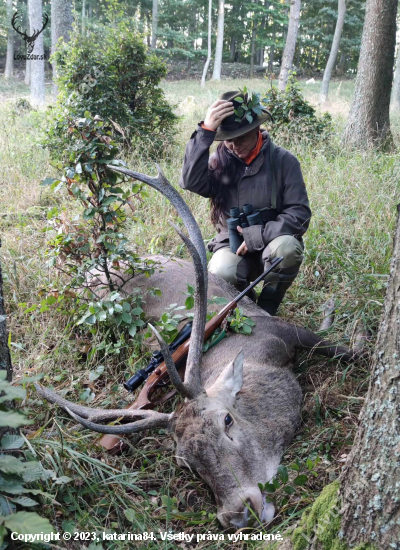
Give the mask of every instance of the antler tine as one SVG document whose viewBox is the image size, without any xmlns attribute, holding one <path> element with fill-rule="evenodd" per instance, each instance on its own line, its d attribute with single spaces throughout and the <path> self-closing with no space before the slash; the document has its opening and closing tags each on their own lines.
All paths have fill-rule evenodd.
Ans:
<svg viewBox="0 0 400 550">
<path fill-rule="evenodd" d="M 48 17 L 47 13 L 45 13 L 43 19 L 46 19 L 43 21 L 43 25 L 41 30 L 37 30 L 34 35 L 35 37 L 36 39 L 38 35 L 42 33 L 46 26 L 48 22 L 49 17 Z M 31 38 L 33 38 L 32 36 Z"/>
<path fill-rule="evenodd" d="M 159 413 L 155 411 L 142 411 L 149 413 L 146 419 L 118 426 L 102 425 L 83 418 L 73 412 L 67 408 L 67 412 L 76 420 L 85 427 L 89 429 L 100 433 L 117 435 L 137 433 L 146 429 L 165 427 L 169 425 L 172 415 Z"/>
<path fill-rule="evenodd" d="M 193 393 L 190 387 L 188 387 L 183 383 L 177 370 L 170 351 L 167 345 L 164 340 L 155 327 L 148 323 L 148 326 L 156 337 L 160 345 L 165 364 L 168 372 L 169 376 L 171 382 L 175 388 L 183 397 L 192 398 L 194 397 Z"/>
<path fill-rule="evenodd" d="M 200 394 L 203 390 L 200 373 L 203 349 L 204 338 L 207 310 L 207 278 L 204 274 L 200 257 L 197 250 L 191 241 L 180 230 L 176 225 L 170 222 L 171 225 L 182 239 L 190 253 L 194 264 L 196 287 L 193 325 L 190 340 L 190 345 L 186 367 L 185 376 L 185 384 L 186 388 L 191 388 L 192 393 L 196 395 Z"/>
<path fill-rule="evenodd" d="M 155 164 L 159 175 L 155 178 L 124 168 L 107 165 L 109 169 L 122 173 L 147 184 L 158 190 L 174 205 L 181 217 L 189 234 L 189 239 L 175 226 L 173 226 L 186 245 L 192 257 L 194 263 L 196 284 L 195 305 L 195 313 L 191 337 L 184 384 L 178 391 L 189 396 L 194 397 L 203 391 L 200 373 L 207 307 L 207 264 L 205 247 L 200 230 L 193 215 L 181 196 L 165 177 L 159 165 Z M 172 372 L 172 357 L 169 363 Z M 176 383 L 181 384 L 177 379 L 178 374 L 176 373 Z M 163 353 L 164 359 L 169 356 Z M 169 351 L 165 352 L 170 355 Z"/>
<path fill-rule="evenodd" d="M 98 427 L 95 431 L 102 433 L 132 433 L 155 427 L 167 427 L 173 414 L 166 414 L 148 410 L 128 409 L 111 409 L 107 410 L 99 409 L 94 409 L 75 404 L 63 398 L 53 391 L 43 387 L 38 384 L 34 384 L 38 393 L 47 400 L 60 406 L 85 427 L 92 429 L 91 424 Z M 102 426 L 96 422 L 115 420 L 119 418 L 124 419 L 132 419 L 134 422 L 120 426 Z M 110 429 L 115 431 L 106 431 Z"/>
<path fill-rule="evenodd" d="M 21 32 L 20 30 L 20 26 L 16 27 L 15 28 L 16 21 L 17 23 L 18 11 L 16 11 L 12 18 L 11 24 L 15 31 L 19 34 L 25 38 L 27 38 L 27 31 Z"/>
<path fill-rule="evenodd" d="M 109 169 L 126 175 L 149 185 L 157 190 L 165 196 L 175 207 L 182 219 L 187 229 L 190 239 L 196 248 L 201 260 L 202 268 L 207 278 L 207 265 L 206 252 L 201 232 L 193 215 L 181 196 L 178 192 L 167 180 L 158 164 L 156 164 L 158 175 L 157 177 L 153 177 L 124 168 L 110 165 L 106 165 Z"/>
</svg>

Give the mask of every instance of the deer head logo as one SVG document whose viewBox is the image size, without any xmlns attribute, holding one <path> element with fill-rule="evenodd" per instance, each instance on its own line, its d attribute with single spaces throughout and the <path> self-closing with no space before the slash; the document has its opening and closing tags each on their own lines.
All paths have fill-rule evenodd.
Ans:
<svg viewBox="0 0 400 550">
<path fill-rule="evenodd" d="M 27 53 L 30 54 L 33 52 L 34 47 L 34 43 L 39 34 L 43 32 L 48 22 L 49 18 L 47 14 L 44 14 L 43 20 L 43 24 L 42 29 L 39 30 L 33 29 L 33 33 L 32 36 L 27 35 L 27 29 L 23 32 L 20 31 L 20 26 L 16 27 L 18 15 L 18 10 L 14 15 L 11 22 L 12 26 L 16 32 L 22 36 L 25 41 L 27 45 Z"/>
</svg>

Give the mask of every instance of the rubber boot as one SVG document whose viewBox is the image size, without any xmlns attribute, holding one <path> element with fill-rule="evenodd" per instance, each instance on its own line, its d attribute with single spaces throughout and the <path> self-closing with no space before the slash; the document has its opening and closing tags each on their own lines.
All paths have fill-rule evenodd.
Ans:
<svg viewBox="0 0 400 550">
<path fill-rule="evenodd" d="M 268 313 L 272 316 L 276 316 L 278 308 L 284 297 L 286 292 L 293 282 L 298 273 L 298 268 L 295 273 L 289 274 L 271 272 L 266 278 L 264 286 L 260 294 L 257 304 Z"/>
<path fill-rule="evenodd" d="M 286 292 L 286 290 L 280 292 L 275 288 L 266 284 L 263 288 L 258 299 L 257 304 L 261 308 L 272 316 L 276 316 L 280 303 L 281 303 Z"/>
</svg>

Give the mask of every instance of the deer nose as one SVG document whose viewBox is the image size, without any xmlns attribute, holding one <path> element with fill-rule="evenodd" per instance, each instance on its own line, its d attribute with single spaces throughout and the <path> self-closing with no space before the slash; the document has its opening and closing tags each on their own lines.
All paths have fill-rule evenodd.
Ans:
<svg viewBox="0 0 400 550">
<path fill-rule="evenodd" d="M 260 519 L 262 523 L 271 521 L 274 518 L 275 514 L 275 507 L 273 503 L 269 502 L 266 501 L 266 495 L 262 493 L 262 512 L 260 518 Z"/>
<path fill-rule="evenodd" d="M 261 523 L 269 522 L 274 518 L 275 512 L 275 506 L 271 503 L 266 501 L 266 497 L 265 494 L 259 495 L 252 495 L 253 498 L 249 497 L 245 501 L 241 501 L 241 507 L 235 512 L 228 513 L 227 517 L 230 527 L 234 527 L 236 529 L 246 527 L 252 518 L 258 517 Z"/>
<path fill-rule="evenodd" d="M 229 527 L 242 528 L 247 526 L 251 518 L 257 517 L 261 519 L 263 510 L 262 507 L 262 500 L 261 495 L 253 495 L 247 496 L 246 500 L 241 500 L 237 510 L 228 514 Z"/>
</svg>

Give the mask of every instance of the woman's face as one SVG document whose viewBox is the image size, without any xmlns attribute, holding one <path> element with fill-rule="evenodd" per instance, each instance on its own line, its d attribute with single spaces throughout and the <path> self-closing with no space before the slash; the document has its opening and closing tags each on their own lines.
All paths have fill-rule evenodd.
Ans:
<svg viewBox="0 0 400 550">
<path fill-rule="evenodd" d="M 239 137 L 232 139 L 224 141 L 225 146 L 241 159 L 245 159 L 252 151 L 256 146 L 259 128 L 258 127 Z"/>
</svg>

